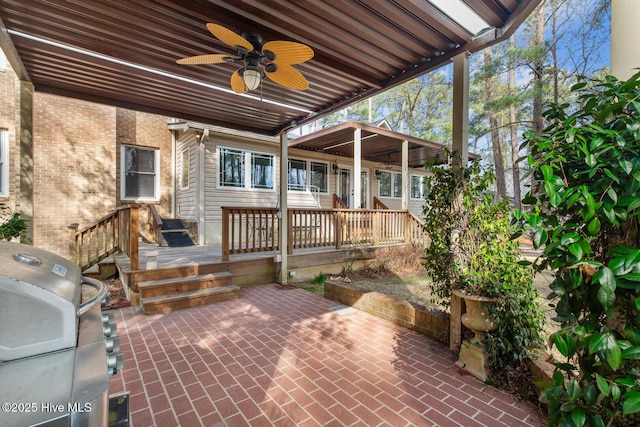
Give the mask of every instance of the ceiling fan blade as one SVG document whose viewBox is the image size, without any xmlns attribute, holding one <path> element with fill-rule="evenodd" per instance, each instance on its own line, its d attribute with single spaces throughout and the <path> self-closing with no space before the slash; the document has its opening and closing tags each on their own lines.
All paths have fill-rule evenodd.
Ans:
<svg viewBox="0 0 640 427">
<path fill-rule="evenodd" d="M 314 55 L 314 51 L 308 46 L 300 43 L 285 41 L 272 41 L 264 44 L 262 48 L 263 53 L 268 58 L 279 63 L 288 64 L 297 64 L 310 60 Z M 271 52 L 273 57 L 270 57 L 269 52 Z"/>
<path fill-rule="evenodd" d="M 254 50 L 253 45 L 243 37 L 228 29 L 218 24 L 209 23 L 205 25 L 209 31 L 217 38 L 221 41 L 230 46 L 235 47 L 239 46 L 245 49 L 250 52 Z"/>
<path fill-rule="evenodd" d="M 273 63 L 269 65 L 276 65 L 277 67 L 275 71 L 269 71 L 269 67 L 265 67 L 265 74 L 274 82 L 286 87 L 297 90 L 304 90 L 308 88 L 309 84 L 305 77 L 295 68 L 288 64 Z"/>
<path fill-rule="evenodd" d="M 226 62 L 226 58 L 234 59 L 231 56 L 223 54 L 204 54 L 206 55 L 201 55 L 183 58 L 176 61 L 178 64 L 189 65 L 212 64 L 216 64 Z"/>
<path fill-rule="evenodd" d="M 234 92 L 239 93 L 239 94 L 246 93 L 248 90 L 243 79 L 240 75 L 238 70 L 237 70 L 232 74 L 231 79 L 231 88 L 232 88 Z"/>
</svg>

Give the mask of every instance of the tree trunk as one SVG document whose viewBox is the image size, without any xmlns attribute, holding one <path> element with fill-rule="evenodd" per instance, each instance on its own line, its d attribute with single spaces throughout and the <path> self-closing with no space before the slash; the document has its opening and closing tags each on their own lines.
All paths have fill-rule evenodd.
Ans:
<svg viewBox="0 0 640 427">
<path fill-rule="evenodd" d="M 509 107 L 510 119 L 510 123 L 511 157 L 513 181 L 513 187 L 514 205 L 516 209 L 521 209 L 521 198 L 522 200 L 520 181 L 520 169 L 518 161 L 519 155 L 519 149 L 517 129 L 517 118 L 515 102 L 511 102 Z M 514 56 L 511 54 L 509 68 L 509 90 L 511 98 L 515 98 L 516 94 L 515 73 L 515 63 Z M 515 51 L 516 46 L 515 41 L 515 37 L 513 34 L 509 40 L 511 51 Z"/>
<path fill-rule="evenodd" d="M 532 117 L 532 130 L 535 135 L 540 135 L 543 128 L 542 108 L 543 100 L 542 100 L 544 61 L 544 56 L 538 55 L 533 61 L 533 72 Z M 535 22 L 534 47 L 542 47 L 544 43 L 545 9 L 545 2 L 543 1 L 537 9 L 535 16 Z M 531 179 L 531 191 L 535 194 L 538 190 L 538 186 L 532 174 Z"/>
<path fill-rule="evenodd" d="M 494 111 L 489 111 L 488 113 L 492 146 L 496 179 L 496 197 L 501 198 L 506 196 L 506 188 L 504 174 L 504 168 L 497 117 Z M 493 86 L 493 77 L 488 76 L 485 80 L 485 91 L 486 101 L 489 105 L 494 101 Z M 491 61 L 491 55 L 490 48 L 486 48 L 484 51 L 484 58 L 485 66 L 489 68 Z"/>
<path fill-rule="evenodd" d="M 538 55 L 533 61 L 533 115 L 532 119 L 533 125 L 532 131 L 537 135 L 541 133 L 543 126 L 542 111 L 544 60 L 544 56 Z M 542 48 L 544 44 L 544 32 L 545 20 L 544 16 L 545 12 L 545 3 L 542 1 L 536 12 L 536 23 L 534 39 L 534 46 Z"/>
</svg>

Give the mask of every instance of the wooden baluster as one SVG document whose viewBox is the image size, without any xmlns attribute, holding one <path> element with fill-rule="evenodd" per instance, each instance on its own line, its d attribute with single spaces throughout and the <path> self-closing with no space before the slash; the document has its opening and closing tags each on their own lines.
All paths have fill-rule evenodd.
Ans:
<svg viewBox="0 0 640 427">
<path fill-rule="evenodd" d="M 77 254 L 78 247 L 76 235 L 79 225 L 78 223 L 73 223 L 67 226 L 69 233 L 69 255 L 72 260 L 78 265 L 78 252 Z"/>
<path fill-rule="evenodd" d="M 222 236 L 222 261 L 229 261 L 229 209 L 222 207 L 222 228 L 221 232 Z"/>
</svg>

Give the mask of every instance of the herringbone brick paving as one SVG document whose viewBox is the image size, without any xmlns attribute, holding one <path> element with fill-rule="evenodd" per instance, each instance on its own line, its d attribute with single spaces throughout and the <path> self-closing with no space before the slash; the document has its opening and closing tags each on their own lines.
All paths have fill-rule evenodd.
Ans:
<svg viewBox="0 0 640 427">
<path fill-rule="evenodd" d="M 337 303 L 300 289 L 289 289 L 274 284 L 243 289 L 238 299 L 206 306 L 186 309 L 162 315 L 145 316 L 135 307 L 122 308 L 114 311 L 126 367 L 111 378 L 110 393 L 130 392 L 131 423 L 134 427 L 157 426 L 498 426 L 540 426 L 544 418 L 523 402 L 515 402 L 511 395 L 483 384 L 454 366 L 455 356 L 448 348 L 421 335 L 357 310 L 336 310 Z"/>
</svg>

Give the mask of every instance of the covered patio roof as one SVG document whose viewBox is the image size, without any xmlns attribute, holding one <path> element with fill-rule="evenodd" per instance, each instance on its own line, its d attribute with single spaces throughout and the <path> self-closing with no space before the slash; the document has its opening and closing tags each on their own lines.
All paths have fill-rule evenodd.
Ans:
<svg viewBox="0 0 640 427">
<path fill-rule="evenodd" d="M 352 158 L 354 157 L 354 130 L 361 129 L 361 159 L 392 165 L 402 166 L 402 141 L 408 141 L 408 168 L 422 168 L 427 160 L 434 158 L 445 161 L 443 145 L 370 124 L 354 121 L 349 121 L 291 140 L 288 144 L 289 148 L 295 148 Z"/>
<path fill-rule="evenodd" d="M 306 123 L 442 66 L 463 52 L 475 52 L 507 38 L 538 4 L 541 0 L 378 0 L 329 2 L 208 0 L 147 0 L 123 1 L 101 0 L 0 0 L 0 44 L 21 81 L 33 83 L 36 92 L 47 92 L 240 130 L 275 135 L 290 127 Z M 188 66 L 176 64 L 178 58 L 210 53 L 236 55 L 235 49 L 214 38 L 205 27 L 206 23 L 219 24 L 237 33 L 258 32 L 265 41 L 283 40 L 304 43 L 316 52 L 312 59 L 295 67 L 309 80 L 310 87 L 305 92 L 287 89 L 266 79 L 256 91 L 241 96 L 230 90 L 230 77 L 239 65 L 227 64 Z"/>
</svg>

